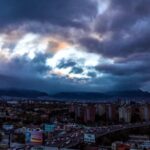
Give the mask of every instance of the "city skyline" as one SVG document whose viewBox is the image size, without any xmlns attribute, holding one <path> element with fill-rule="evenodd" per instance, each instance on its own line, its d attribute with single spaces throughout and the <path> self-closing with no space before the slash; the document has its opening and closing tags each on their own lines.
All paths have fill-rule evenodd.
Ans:
<svg viewBox="0 0 150 150">
<path fill-rule="evenodd" d="M 104 92 L 122 90 L 134 90 L 141 89 L 150 92 L 150 60 L 149 62 L 150 54 L 150 31 L 149 27 L 150 21 L 150 0 L 137 0 L 139 1 L 129 0 L 124 1 L 116 0 L 44 0 L 40 1 L 32 0 L 11 0 L 0 0 L 0 84 L 0 88 L 33 89 L 53 93 L 65 91 L 68 92 L 76 91 L 95 92 Z"/>
</svg>

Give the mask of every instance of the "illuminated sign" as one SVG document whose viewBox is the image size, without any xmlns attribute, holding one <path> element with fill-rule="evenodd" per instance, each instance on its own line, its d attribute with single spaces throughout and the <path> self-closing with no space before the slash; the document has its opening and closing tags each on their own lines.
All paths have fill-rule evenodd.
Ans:
<svg viewBox="0 0 150 150">
<path fill-rule="evenodd" d="M 41 130 L 31 129 L 27 129 L 25 135 L 26 140 L 26 144 L 38 145 L 42 145 L 43 141 L 43 131 Z"/>
<path fill-rule="evenodd" d="M 55 130 L 56 126 L 55 124 L 45 124 L 44 128 L 45 132 L 53 132 Z"/>
<path fill-rule="evenodd" d="M 84 136 L 84 142 L 91 143 L 95 143 L 95 135 L 93 134 L 89 134 L 85 133 Z"/>
</svg>

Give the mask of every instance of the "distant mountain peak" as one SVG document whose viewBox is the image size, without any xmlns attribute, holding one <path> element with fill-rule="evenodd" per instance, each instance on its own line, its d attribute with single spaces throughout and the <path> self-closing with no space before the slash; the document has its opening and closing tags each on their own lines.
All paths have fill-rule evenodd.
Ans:
<svg viewBox="0 0 150 150">
<path fill-rule="evenodd" d="M 135 90 L 131 90 L 119 91 L 108 92 L 106 93 L 92 92 L 64 92 L 58 93 L 52 96 L 57 99 L 58 97 L 58 99 L 75 100 L 75 99 L 82 100 L 99 100 L 104 99 L 102 100 L 112 99 L 112 98 L 114 99 L 119 97 L 120 98 L 129 98 L 133 99 L 144 98 L 150 98 L 150 94 L 149 92 L 145 92 L 139 89 Z"/>
<path fill-rule="evenodd" d="M 35 90 L 23 89 L 15 89 L 9 88 L 11 89 L 0 89 L 0 96 L 4 96 L 17 97 L 22 97 L 33 98 L 45 96 L 49 96 L 48 95 L 47 93 Z"/>
</svg>

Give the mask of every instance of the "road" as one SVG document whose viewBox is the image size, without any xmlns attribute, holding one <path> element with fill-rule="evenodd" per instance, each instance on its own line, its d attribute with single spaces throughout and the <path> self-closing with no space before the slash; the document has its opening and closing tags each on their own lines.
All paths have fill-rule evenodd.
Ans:
<svg viewBox="0 0 150 150">
<path fill-rule="evenodd" d="M 78 144 L 79 144 L 85 140 L 83 139 L 84 133 L 88 133 L 95 134 L 96 138 L 97 138 L 108 135 L 108 134 L 113 133 L 120 131 L 126 130 L 129 129 L 143 127 L 150 126 L 150 122 L 144 122 L 142 123 L 129 124 L 121 125 L 115 125 L 104 127 L 93 127 L 85 129 L 84 129 L 82 134 L 81 134 L 73 140 L 67 145 L 64 146 L 67 147 L 72 147 L 77 145 Z"/>
<path fill-rule="evenodd" d="M 106 134 L 114 133 L 118 131 L 121 131 L 133 128 L 141 127 L 150 126 L 150 122 L 142 122 L 144 123 L 127 124 L 123 124 L 107 126 L 95 127 L 80 127 L 82 126 L 73 127 L 69 130 L 65 130 L 61 132 L 55 133 L 53 134 L 56 136 L 53 136 L 46 142 L 46 146 L 54 147 L 69 148 L 77 145 L 83 142 L 84 142 L 84 133 L 90 133 L 95 135 L 97 139 L 98 138 L 104 136 L 108 135 Z"/>
</svg>

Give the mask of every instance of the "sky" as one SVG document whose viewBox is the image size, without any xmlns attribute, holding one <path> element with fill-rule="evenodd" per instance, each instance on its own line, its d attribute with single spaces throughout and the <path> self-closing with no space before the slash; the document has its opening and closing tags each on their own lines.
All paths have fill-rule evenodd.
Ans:
<svg viewBox="0 0 150 150">
<path fill-rule="evenodd" d="M 0 0 L 0 88 L 7 88 L 30 89 L 44 91 L 49 93 L 82 91 L 87 92 L 106 92 L 118 90 L 132 90 L 141 89 L 146 91 L 150 91 L 150 0 L 65 0 Z"/>
</svg>

